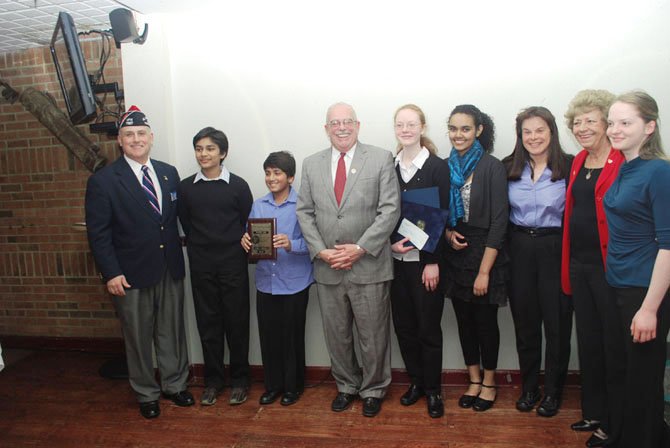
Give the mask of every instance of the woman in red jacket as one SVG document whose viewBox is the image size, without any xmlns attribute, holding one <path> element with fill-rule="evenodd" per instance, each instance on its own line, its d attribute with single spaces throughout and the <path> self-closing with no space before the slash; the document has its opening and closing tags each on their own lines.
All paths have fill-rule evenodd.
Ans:
<svg viewBox="0 0 670 448">
<path fill-rule="evenodd" d="M 608 239 L 608 232 L 603 203 L 606 192 L 615 179 L 624 158 L 620 152 L 613 149 L 606 135 L 608 108 L 614 100 L 614 95 L 604 90 L 582 90 L 571 101 L 565 116 L 567 124 L 583 148 L 576 156 L 571 169 L 565 207 L 561 275 L 562 288 L 565 293 L 573 295 L 582 385 L 582 419 L 570 426 L 577 431 L 595 431 L 586 444 L 590 447 L 602 446 L 617 441 L 623 411 L 621 400 L 624 376 L 618 317 L 615 304 L 605 277 L 605 263 Z"/>
</svg>

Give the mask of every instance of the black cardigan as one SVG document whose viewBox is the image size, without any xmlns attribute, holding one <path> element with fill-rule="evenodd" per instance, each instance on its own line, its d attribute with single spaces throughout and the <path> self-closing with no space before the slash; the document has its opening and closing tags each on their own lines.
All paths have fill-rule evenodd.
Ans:
<svg viewBox="0 0 670 448">
<path fill-rule="evenodd" d="M 475 167 L 471 188 L 470 203 L 468 225 L 489 230 L 486 245 L 494 249 L 501 249 L 504 241 L 507 229 L 509 212 L 507 177 L 507 173 L 502 163 L 492 155 L 485 153 Z"/>
<path fill-rule="evenodd" d="M 405 191 L 438 186 L 440 201 L 440 208 L 448 210 L 450 202 L 450 181 L 449 168 L 445 160 L 431 154 L 423 164 L 422 168 L 417 171 L 409 182 L 405 183 L 400 174 L 398 165 L 396 171 L 401 191 Z M 434 253 L 427 252 L 422 250 L 420 252 L 420 260 L 421 264 L 431 264 L 439 262 L 444 238 L 441 237 L 437 247 Z"/>
</svg>

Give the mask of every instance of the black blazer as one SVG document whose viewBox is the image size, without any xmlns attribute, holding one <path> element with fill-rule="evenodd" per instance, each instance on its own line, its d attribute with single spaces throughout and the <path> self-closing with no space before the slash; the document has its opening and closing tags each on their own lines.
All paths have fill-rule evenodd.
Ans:
<svg viewBox="0 0 670 448">
<path fill-rule="evenodd" d="M 158 217 L 151 207 L 141 186 L 124 157 L 120 157 L 115 162 L 92 175 L 88 180 L 85 201 L 87 233 L 91 250 L 104 282 L 123 273 L 133 289 L 150 287 L 157 284 L 167 268 L 174 279 L 184 278 L 184 259 L 177 224 L 177 189 L 180 179 L 175 167 L 159 161 L 151 160 L 160 184 L 162 195 L 162 216 Z"/>
</svg>

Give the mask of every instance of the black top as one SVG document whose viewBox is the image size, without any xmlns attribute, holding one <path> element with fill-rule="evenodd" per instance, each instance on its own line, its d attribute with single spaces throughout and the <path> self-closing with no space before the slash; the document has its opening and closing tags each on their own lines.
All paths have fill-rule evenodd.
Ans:
<svg viewBox="0 0 670 448">
<path fill-rule="evenodd" d="M 485 246 L 495 249 L 502 249 L 507 229 L 509 212 L 508 205 L 507 173 L 502 163 L 492 155 L 485 153 L 474 168 L 471 190 L 468 225 L 482 229 L 488 229 L 488 235 Z"/>
<path fill-rule="evenodd" d="M 231 173 L 229 184 L 222 180 L 194 182 L 195 174 L 180 182 L 178 211 L 181 224 L 185 233 L 190 266 L 191 271 L 210 272 L 226 272 L 247 270 L 246 254 L 239 241 L 246 230 L 246 224 L 253 202 L 253 198 L 248 185 L 244 179 Z"/>
<path fill-rule="evenodd" d="M 572 192 L 574 203 L 572 214 L 570 220 L 571 258 L 581 263 L 592 265 L 602 265 L 602 259 L 597 221 L 595 201 L 595 186 L 602 169 L 587 169 L 583 165 L 573 182 Z M 585 177 L 590 174 L 589 179 Z"/>
<path fill-rule="evenodd" d="M 440 201 L 440 208 L 448 210 L 450 201 L 450 181 L 449 168 L 445 160 L 431 154 L 420 169 L 414 175 L 409 182 L 405 183 L 400 174 L 400 168 L 396 165 L 396 172 L 398 179 L 401 192 L 417 189 L 433 187 L 438 186 Z M 427 252 L 422 250 L 420 252 L 420 263 L 427 264 L 437 263 L 440 259 L 444 238 L 441 238 L 434 253 Z"/>
</svg>

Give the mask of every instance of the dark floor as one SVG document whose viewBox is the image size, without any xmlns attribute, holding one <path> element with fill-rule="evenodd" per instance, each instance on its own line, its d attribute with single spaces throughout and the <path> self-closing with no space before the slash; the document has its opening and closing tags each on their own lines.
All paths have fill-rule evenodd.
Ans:
<svg viewBox="0 0 670 448">
<path fill-rule="evenodd" d="M 161 400 L 162 415 L 156 420 L 142 419 L 126 380 L 109 380 L 98 376 L 98 368 L 107 358 L 103 355 L 69 352 L 38 351 L 34 352 L 5 351 L 3 355 L 8 366 L 0 375 L 0 447 L 278 447 L 479 447 L 509 448 L 530 447 L 582 447 L 589 434 L 571 432 L 569 425 L 580 418 L 578 387 L 567 388 L 561 412 L 555 418 L 541 418 L 534 413 L 522 414 L 513 407 L 520 390 L 513 387 L 500 388 L 495 406 L 489 412 L 479 413 L 458 408 L 457 399 L 465 387 L 444 387 L 446 409 L 445 418 L 432 419 L 427 416 L 424 400 L 411 407 L 402 407 L 398 401 L 406 386 L 394 384 L 390 389 L 380 414 L 373 419 L 361 416 L 361 402 L 357 401 L 351 409 L 337 415 L 328 408 L 336 390 L 332 382 L 309 387 L 297 405 L 282 408 L 278 403 L 262 407 L 257 402 L 263 388 L 261 383 L 253 384 L 248 402 L 234 407 L 227 404 L 228 389 L 215 406 L 180 408 L 168 401 Z M 201 385 L 195 384 L 190 389 L 197 398 L 202 391 Z"/>
</svg>

